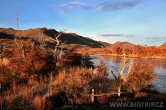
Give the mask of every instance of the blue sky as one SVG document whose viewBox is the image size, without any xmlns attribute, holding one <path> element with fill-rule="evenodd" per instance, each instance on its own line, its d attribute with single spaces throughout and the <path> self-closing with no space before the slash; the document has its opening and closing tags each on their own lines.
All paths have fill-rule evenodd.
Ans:
<svg viewBox="0 0 166 110">
<path fill-rule="evenodd" d="M 20 29 L 26 29 L 30 28 L 43 27 L 54 28 L 57 30 L 62 30 L 67 29 L 67 32 L 72 32 L 94 39 L 108 42 L 113 43 L 117 41 L 127 41 L 138 44 L 149 45 L 160 45 L 166 41 L 166 0 L 0 0 L 0 27 L 9 27 L 16 28 L 16 19 L 18 16 L 19 20 Z"/>
</svg>

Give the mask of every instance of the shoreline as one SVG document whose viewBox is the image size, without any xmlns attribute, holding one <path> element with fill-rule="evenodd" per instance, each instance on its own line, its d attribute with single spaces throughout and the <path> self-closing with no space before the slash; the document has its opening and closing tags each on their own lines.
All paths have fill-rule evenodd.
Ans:
<svg viewBox="0 0 166 110">
<path fill-rule="evenodd" d="M 166 60 L 166 58 L 164 57 L 159 57 L 155 56 L 149 57 L 145 56 L 147 57 L 140 56 L 130 55 L 126 57 L 129 58 L 135 58 L 148 59 L 155 59 Z M 123 57 L 123 55 L 109 54 L 90 54 L 93 55 L 102 56 L 106 56 L 119 57 Z"/>
</svg>

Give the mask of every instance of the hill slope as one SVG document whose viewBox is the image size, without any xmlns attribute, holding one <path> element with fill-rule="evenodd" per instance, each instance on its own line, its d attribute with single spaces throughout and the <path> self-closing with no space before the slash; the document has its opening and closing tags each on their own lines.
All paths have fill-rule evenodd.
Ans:
<svg viewBox="0 0 166 110">
<path fill-rule="evenodd" d="M 162 47 L 166 47 L 166 43 L 165 43 L 160 46 Z"/>
<path fill-rule="evenodd" d="M 122 48 L 131 48 L 135 47 L 135 44 L 134 44 L 127 42 L 117 42 L 113 44 L 110 46 L 110 48 L 115 49 L 119 47 Z"/>
<path fill-rule="evenodd" d="M 25 38 L 30 38 L 34 40 L 39 40 L 41 36 L 48 42 L 50 43 L 54 42 L 50 39 L 50 37 L 54 38 L 60 33 L 54 29 L 40 28 L 31 29 L 25 30 L 15 30 L 11 28 L 0 28 L 0 38 L 9 39 L 13 39 L 15 35 L 16 36 L 18 36 L 19 35 Z M 85 45 L 90 47 L 97 48 L 105 47 L 104 43 L 98 42 L 89 38 L 84 37 L 76 34 L 74 33 L 63 33 L 59 38 L 61 41 L 66 43 L 67 44 L 78 44 Z"/>
</svg>

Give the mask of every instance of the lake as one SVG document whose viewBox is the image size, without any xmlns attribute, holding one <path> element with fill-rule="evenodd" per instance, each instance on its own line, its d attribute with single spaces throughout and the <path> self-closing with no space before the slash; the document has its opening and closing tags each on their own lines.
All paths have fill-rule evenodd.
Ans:
<svg viewBox="0 0 166 110">
<path fill-rule="evenodd" d="M 132 62 L 144 63 L 145 62 L 153 67 L 154 70 L 154 74 L 155 72 L 157 78 L 156 79 L 153 83 L 153 87 L 152 89 L 156 90 L 162 93 L 166 93 L 166 60 L 158 59 L 152 59 L 136 58 L 128 58 L 127 63 L 129 65 L 132 59 Z M 114 73 L 118 74 L 118 72 L 120 65 L 123 60 L 123 58 L 121 57 L 104 56 L 98 56 L 92 55 L 91 58 L 92 58 L 92 62 L 96 65 L 99 64 L 101 60 L 105 62 L 106 66 L 108 67 L 108 71 L 110 74 L 109 73 L 109 78 L 112 78 L 113 77 L 111 73 L 110 72 L 112 69 L 114 72 Z M 128 69 L 128 65 L 125 70 L 125 74 L 126 76 Z"/>
</svg>

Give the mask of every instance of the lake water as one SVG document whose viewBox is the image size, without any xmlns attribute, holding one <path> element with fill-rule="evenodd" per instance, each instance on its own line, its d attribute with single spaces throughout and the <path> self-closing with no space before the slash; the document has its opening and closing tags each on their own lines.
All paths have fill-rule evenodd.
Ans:
<svg viewBox="0 0 166 110">
<path fill-rule="evenodd" d="M 130 64 L 131 59 L 134 62 L 143 63 L 145 62 L 153 67 L 154 71 L 154 73 L 155 73 L 157 77 L 155 81 L 153 82 L 153 86 L 155 86 L 151 89 L 154 89 L 162 93 L 166 93 L 166 60 L 158 59 L 150 59 L 132 58 L 128 59 L 128 64 Z M 118 72 L 120 65 L 123 60 L 123 58 L 121 57 L 104 56 L 91 56 L 92 58 L 92 63 L 93 61 L 95 65 L 99 64 L 101 60 L 103 60 L 108 68 L 108 69 L 109 74 L 110 72 L 109 77 L 112 78 L 112 73 L 111 75 L 110 71 L 113 70 L 115 74 L 116 72 L 118 75 Z M 125 74 L 127 74 L 128 69 L 128 65 L 125 70 Z"/>
</svg>

